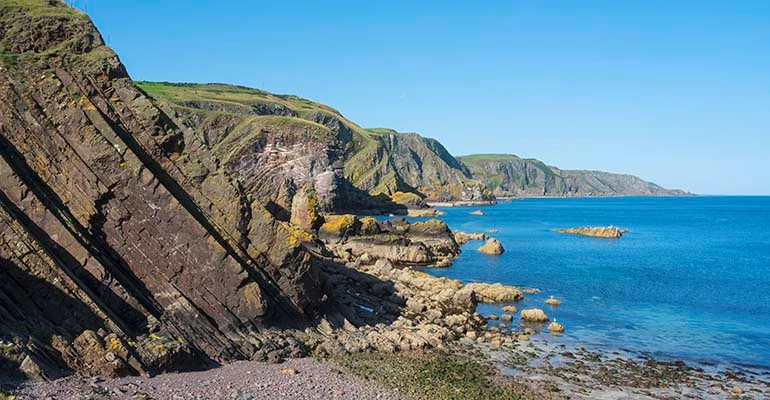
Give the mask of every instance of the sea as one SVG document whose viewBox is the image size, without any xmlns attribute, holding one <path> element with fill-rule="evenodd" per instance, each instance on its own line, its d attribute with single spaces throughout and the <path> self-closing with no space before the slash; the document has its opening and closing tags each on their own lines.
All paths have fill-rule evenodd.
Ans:
<svg viewBox="0 0 770 400">
<path fill-rule="evenodd" d="M 538 307 L 567 328 L 563 335 L 544 334 L 549 342 L 604 351 L 628 351 L 661 359 L 682 360 L 704 365 L 749 367 L 770 370 L 770 197 L 696 197 L 561 198 L 534 198 L 502 202 L 494 206 L 440 208 L 446 214 L 441 217 L 453 230 L 488 233 L 502 242 L 506 252 L 499 256 L 489 256 L 476 251 L 482 242 L 472 241 L 463 246 L 462 253 L 449 268 L 425 268 L 428 273 L 467 282 L 493 282 L 539 289 L 540 293 L 525 296 L 525 300 L 512 304 L 520 309 Z M 610 225 L 630 229 L 621 239 L 601 239 L 557 233 L 558 228 Z M 505 304 L 489 305 L 479 305 L 480 314 L 499 313 Z M 562 301 L 562 305 L 552 308 L 543 302 L 552 296 Z M 483 211 L 483 216 L 470 215 L 476 209 Z"/>
</svg>

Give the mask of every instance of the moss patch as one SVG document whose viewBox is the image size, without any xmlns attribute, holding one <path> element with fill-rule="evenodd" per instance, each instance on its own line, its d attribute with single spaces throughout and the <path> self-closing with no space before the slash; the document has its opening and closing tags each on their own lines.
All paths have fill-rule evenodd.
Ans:
<svg viewBox="0 0 770 400">
<path fill-rule="evenodd" d="M 324 223 L 321 227 L 321 231 L 325 233 L 340 236 L 349 230 L 355 230 L 360 223 L 360 222 L 356 216 L 351 214 L 345 214 L 343 215 L 324 215 Z"/>
<path fill-rule="evenodd" d="M 506 384 L 490 379 L 494 373 L 493 368 L 464 357 L 443 354 L 423 355 L 400 354 L 396 355 L 378 355 L 355 355 L 339 357 L 335 360 L 345 368 L 357 375 L 380 383 L 388 387 L 395 388 L 409 396 L 428 399 L 527 399 L 536 397 L 525 389 L 512 384 Z"/>
</svg>

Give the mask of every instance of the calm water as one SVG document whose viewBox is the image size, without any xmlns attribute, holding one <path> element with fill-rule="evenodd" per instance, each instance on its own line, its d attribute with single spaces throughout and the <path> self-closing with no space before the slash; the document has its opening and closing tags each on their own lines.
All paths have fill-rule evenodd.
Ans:
<svg viewBox="0 0 770 400">
<path fill-rule="evenodd" d="M 539 288 L 543 293 L 528 296 L 517 307 L 538 306 L 567 327 L 567 334 L 553 340 L 609 350 L 622 349 L 651 353 L 656 356 L 719 364 L 732 363 L 770 368 L 770 197 L 695 197 L 688 198 L 542 199 L 525 199 L 482 208 L 485 216 L 471 216 L 469 208 L 446 208 L 443 219 L 455 230 L 478 232 L 494 229 L 499 231 L 490 235 L 500 239 L 507 251 L 500 257 L 487 256 L 475 251 L 481 242 L 469 242 L 452 267 L 445 269 L 429 269 L 429 273 L 465 281 L 497 282 Z M 562 234 L 552 231 L 559 227 L 604 226 L 612 224 L 632 230 L 620 240 L 596 239 Z M 542 302 L 551 295 L 563 300 L 562 306 L 553 309 Z M 493 306 L 479 306 L 482 313 L 496 311 Z"/>
</svg>

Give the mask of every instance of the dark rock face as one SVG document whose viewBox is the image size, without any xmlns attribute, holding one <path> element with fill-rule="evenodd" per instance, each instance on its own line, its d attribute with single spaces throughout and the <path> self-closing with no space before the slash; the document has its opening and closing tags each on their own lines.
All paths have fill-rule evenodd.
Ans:
<svg viewBox="0 0 770 400">
<path fill-rule="evenodd" d="M 111 375 L 188 368 L 210 362 L 252 357 L 263 345 L 254 335 L 270 325 L 311 319 L 322 292 L 315 259 L 300 245 L 304 237 L 270 207 L 286 196 L 280 207 L 291 208 L 292 187 L 279 187 L 276 181 L 243 178 L 227 169 L 200 137 L 184 133 L 171 118 L 133 85 L 117 57 L 106 47 L 90 20 L 58 2 L 31 1 L 0 5 L 0 47 L 4 56 L 0 62 L 0 308 L 0 340 L 10 349 L 0 355 L 0 364 L 14 365 L 49 377 L 64 369 Z M 302 140 L 291 132 L 253 144 L 269 148 Z M 248 160 L 248 165 L 269 175 L 269 157 Z M 234 157 L 233 166 L 246 165 L 242 157 Z M 279 197 L 262 196 L 268 191 L 281 193 Z"/>
</svg>

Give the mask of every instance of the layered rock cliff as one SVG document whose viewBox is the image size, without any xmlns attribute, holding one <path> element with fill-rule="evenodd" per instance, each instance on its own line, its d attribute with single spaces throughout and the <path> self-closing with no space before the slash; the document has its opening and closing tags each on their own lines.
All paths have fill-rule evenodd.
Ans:
<svg viewBox="0 0 770 400">
<path fill-rule="evenodd" d="M 364 129 L 346 118 L 333 108 L 294 96 L 272 94 L 261 90 L 222 84 L 185 84 L 140 82 L 139 86 L 159 102 L 178 124 L 185 127 L 251 186 L 273 185 L 289 176 L 293 182 L 312 182 L 324 211 L 351 211 L 387 207 L 377 195 L 389 196 L 399 192 L 415 193 L 430 201 L 471 200 L 492 200 L 491 196 L 439 142 L 413 133 L 400 133 L 387 129 Z M 277 167 L 261 171 L 253 170 L 252 163 L 259 158 L 269 157 Z M 283 156 L 291 153 L 307 154 L 306 159 L 289 164 L 282 161 Z M 266 176 L 274 177 L 272 182 L 253 183 Z M 290 136 L 294 141 L 282 136 L 284 132 L 293 132 Z"/>
<path fill-rule="evenodd" d="M 272 149 L 267 157 L 242 156 L 242 148 L 213 149 L 204 138 L 182 128 L 133 84 L 117 56 L 109 49 L 87 17 L 55 0 L 17 0 L 0 2 L 0 341 L 3 347 L 0 363 L 3 368 L 19 368 L 28 375 L 55 376 L 65 368 L 108 375 L 193 367 L 208 362 L 251 357 L 265 347 L 255 334 L 267 327 L 312 319 L 322 294 L 317 262 L 301 244 L 309 235 L 287 221 L 289 209 L 297 191 L 308 191 L 313 198 L 312 188 L 296 187 L 269 172 L 278 169 L 291 176 L 292 164 L 302 169 L 309 161 L 281 149 L 309 138 L 327 142 L 330 130 L 314 123 L 251 141 L 248 145 Z M 335 184 L 320 171 L 310 170 L 326 184 Z M 270 120 L 258 127 L 269 131 Z M 244 166 L 233 172 L 226 165 Z"/>
<path fill-rule="evenodd" d="M 496 196 L 573 196 L 577 197 L 590 196 L 674 196 L 688 194 L 684 191 L 667 189 L 632 175 L 616 174 L 598 171 L 570 170 L 562 170 L 534 159 L 524 159 L 510 154 L 481 154 L 457 157 L 459 161 L 470 170 L 473 177 L 484 182 L 485 186 Z"/>
</svg>

